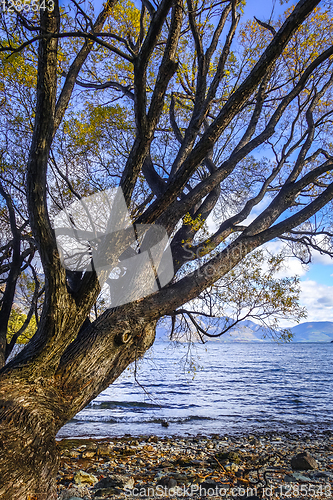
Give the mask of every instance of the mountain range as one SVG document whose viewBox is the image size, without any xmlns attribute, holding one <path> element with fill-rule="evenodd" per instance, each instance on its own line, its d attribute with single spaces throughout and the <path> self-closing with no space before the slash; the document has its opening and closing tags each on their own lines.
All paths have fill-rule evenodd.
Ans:
<svg viewBox="0 0 333 500">
<path fill-rule="evenodd" d="M 209 341 L 230 342 L 271 342 L 271 337 L 268 329 L 249 320 L 246 320 L 239 323 L 233 328 L 222 336 L 214 338 L 210 338 Z M 324 322 L 305 322 L 290 328 L 289 329 L 293 335 L 292 342 L 329 342 L 333 341 L 333 322 L 326 321 Z M 168 323 L 165 322 L 157 327 L 157 340 L 167 340 L 171 330 Z M 226 318 L 221 318 L 221 322 L 225 326 Z M 205 318 L 199 322 L 204 327 Z M 215 328 L 218 329 L 218 321 Z M 194 338 L 197 335 L 193 332 Z"/>
</svg>

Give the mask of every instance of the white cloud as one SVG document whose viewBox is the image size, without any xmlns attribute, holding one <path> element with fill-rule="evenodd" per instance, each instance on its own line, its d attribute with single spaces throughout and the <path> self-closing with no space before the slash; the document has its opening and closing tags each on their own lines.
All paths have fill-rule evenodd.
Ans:
<svg viewBox="0 0 333 500">
<path fill-rule="evenodd" d="M 301 320 L 301 323 L 308 322 L 333 321 L 333 286 L 324 285 L 312 280 L 300 281 L 300 287 L 301 291 L 300 296 L 300 305 L 306 308 L 307 313 L 307 317 Z M 280 320 L 279 323 L 280 327 L 291 327 L 297 323 L 293 323 L 288 320 Z"/>
<path fill-rule="evenodd" d="M 214 212 L 210 213 L 210 214 L 206 220 L 206 223 L 209 233 L 212 234 L 216 232 L 218 228 L 218 224 L 214 221 L 213 213 Z"/>
<path fill-rule="evenodd" d="M 294 257 L 286 257 L 282 268 L 276 275 L 277 278 L 292 277 L 296 275 L 300 277 L 305 275 L 308 270 L 308 266 L 302 264 L 298 258 Z M 265 246 L 269 252 L 275 255 L 283 251 L 286 247 L 285 243 L 281 241 L 273 241 L 266 244 Z"/>
<path fill-rule="evenodd" d="M 300 277 L 305 275 L 306 274 L 308 270 L 307 266 L 304 266 L 298 259 L 294 257 L 289 257 L 291 258 L 286 258 L 282 269 L 277 273 L 277 277 L 280 278 L 287 277 L 291 277 L 296 275 Z"/>
<path fill-rule="evenodd" d="M 301 288 L 300 303 L 307 308 L 308 316 L 305 321 L 333 321 L 333 286 L 324 285 L 312 280 L 307 280 L 300 283 Z"/>
<path fill-rule="evenodd" d="M 312 258 L 312 262 L 315 264 L 329 265 L 333 265 L 333 260 L 330 256 L 325 254 L 321 254 L 317 251 L 313 251 Z"/>
</svg>

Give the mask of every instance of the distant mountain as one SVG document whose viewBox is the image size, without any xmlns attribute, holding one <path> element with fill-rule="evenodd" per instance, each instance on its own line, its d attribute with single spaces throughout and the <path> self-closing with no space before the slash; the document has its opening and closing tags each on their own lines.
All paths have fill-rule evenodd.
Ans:
<svg viewBox="0 0 333 500">
<path fill-rule="evenodd" d="M 329 342 L 333 340 L 333 322 L 306 322 L 298 325 L 290 329 L 294 335 L 293 342 Z"/>
<path fill-rule="evenodd" d="M 271 340 L 268 329 L 257 324 L 249 320 L 246 320 L 241 322 L 221 337 L 211 338 L 208 341 L 231 342 L 270 342 Z M 333 341 L 333 322 L 306 322 L 290 328 L 293 335 L 293 342 L 329 342 Z M 157 340 L 167 340 L 171 330 L 171 324 L 165 321 L 158 325 L 156 333 Z M 223 329 L 223 327 L 231 321 L 230 318 L 220 318 L 216 323 L 213 332 L 217 333 Z M 203 328 L 205 327 L 206 318 L 202 316 L 199 321 Z M 196 335 L 193 328 L 193 335 Z M 183 341 L 187 341 L 184 337 Z"/>
<path fill-rule="evenodd" d="M 263 338 L 268 332 L 268 330 L 257 324 L 249 320 L 244 320 L 220 337 L 213 338 L 209 338 L 209 341 L 222 342 L 264 342 L 268 340 Z M 164 321 L 158 325 L 156 332 L 156 339 L 167 341 L 171 331 L 171 323 Z M 229 318 L 223 317 L 214 319 L 215 325 L 209 329 L 209 332 L 213 334 L 217 334 L 228 326 L 233 321 Z M 200 320 L 197 316 L 196 319 L 200 324 L 203 329 L 206 329 L 208 319 L 201 315 Z M 200 340 L 193 326 L 192 333 L 192 340 L 196 338 Z M 185 336 L 179 340 L 186 342 L 186 336 Z"/>
<path fill-rule="evenodd" d="M 264 338 L 268 334 L 269 330 L 249 320 L 244 320 L 238 324 L 218 339 L 223 342 L 264 342 L 270 339 Z"/>
</svg>

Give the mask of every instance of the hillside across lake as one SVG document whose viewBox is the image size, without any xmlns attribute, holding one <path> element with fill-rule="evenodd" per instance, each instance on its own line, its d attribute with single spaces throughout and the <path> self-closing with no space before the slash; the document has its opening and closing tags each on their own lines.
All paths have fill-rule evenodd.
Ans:
<svg viewBox="0 0 333 500">
<path fill-rule="evenodd" d="M 272 340 L 269 330 L 249 320 L 243 321 L 220 337 L 205 339 L 209 341 L 230 342 L 271 342 Z M 326 321 L 324 322 L 305 322 L 290 328 L 290 330 L 293 335 L 292 342 L 329 342 L 333 341 L 333 322 Z M 157 327 L 157 340 L 167 340 L 171 330 L 171 324 L 169 328 L 168 323 L 163 323 Z M 221 318 L 221 325 L 220 332 L 225 324 L 225 318 Z M 219 333 L 218 323 L 214 329 L 214 333 Z"/>
</svg>

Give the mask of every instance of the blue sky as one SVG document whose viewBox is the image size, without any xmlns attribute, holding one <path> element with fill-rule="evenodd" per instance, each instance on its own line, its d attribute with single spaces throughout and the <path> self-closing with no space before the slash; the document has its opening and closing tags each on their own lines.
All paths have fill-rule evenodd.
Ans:
<svg viewBox="0 0 333 500">
<path fill-rule="evenodd" d="M 277 19 L 279 15 L 283 13 L 288 7 L 298 2 L 297 1 L 293 2 L 289 1 L 285 1 L 283 5 L 280 4 L 280 0 L 249 0 L 246 2 L 246 6 L 244 10 L 244 16 L 247 18 L 253 18 L 254 15 L 259 19 L 266 22 L 268 21 L 270 17 L 272 12 L 272 8 L 274 7 L 273 19 Z"/>
</svg>

